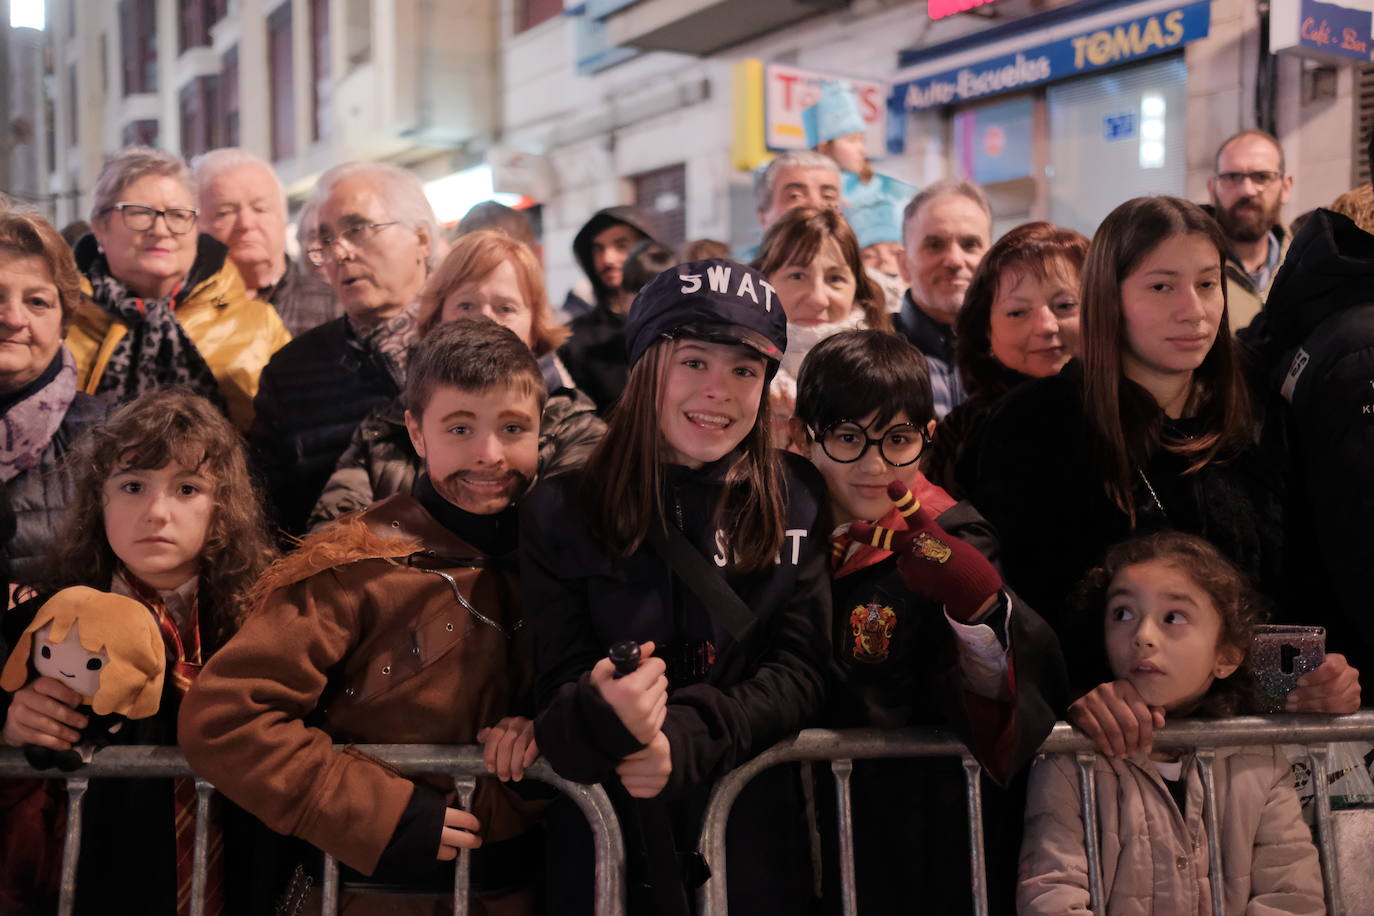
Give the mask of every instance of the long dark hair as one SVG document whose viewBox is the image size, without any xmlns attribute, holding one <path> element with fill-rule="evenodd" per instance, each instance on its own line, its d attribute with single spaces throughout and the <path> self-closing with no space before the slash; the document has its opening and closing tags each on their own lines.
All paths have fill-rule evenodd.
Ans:
<svg viewBox="0 0 1374 916">
<path fill-rule="evenodd" d="M 120 563 L 105 535 L 103 490 L 108 478 L 124 470 L 157 470 L 174 461 L 208 476 L 214 484 L 214 510 L 202 555 L 198 596 L 202 639 L 209 652 L 222 645 L 238 627 L 246 613 L 249 589 L 276 554 L 264 517 L 261 498 L 250 474 L 247 451 L 239 434 L 219 410 L 204 399 L 186 390 L 162 389 L 145 394 L 112 414 L 106 423 L 88 430 L 65 460 L 74 493 L 58 527 L 54 548 L 34 586 L 43 595 L 77 584 L 107 590 Z"/>
<path fill-rule="evenodd" d="M 985 254 L 971 280 L 956 322 L 955 363 L 961 380 L 970 399 L 994 400 L 1027 379 L 1025 375 L 1004 365 L 991 351 L 990 327 L 992 307 L 1004 278 L 1030 275 L 1043 280 L 1059 263 L 1067 266 L 1077 275 L 1082 273 L 1089 246 L 1089 240 L 1079 232 L 1041 221 L 1021 225 L 1007 232 Z"/>
<path fill-rule="evenodd" d="M 1092 240 L 1083 273 L 1080 331 L 1084 377 L 1084 409 L 1094 433 L 1093 445 L 1108 497 L 1135 523 L 1134 476 L 1160 447 L 1190 460 L 1186 473 L 1194 473 L 1213 462 L 1229 458 L 1253 443 L 1255 437 L 1250 401 L 1229 328 L 1228 309 L 1224 307 L 1214 343 L 1194 375 L 1186 412 L 1201 420 L 1202 432 L 1192 438 L 1176 439 L 1163 435 L 1163 414 L 1153 396 L 1124 376 L 1122 358 L 1125 337 L 1121 289 L 1124 280 L 1152 250 L 1170 237 L 1193 234 L 1204 236 L 1216 249 L 1218 267 L 1223 270 L 1228 245 L 1217 223 L 1195 203 L 1173 197 L 1159 196 L 1132 199 L 1116 208 L 1101 224 Z"/>
<path fill-rule="evenodd" d="M 1233 715 L 1254 707 L 1255 687 L 1250 669 L 1252 637 L 1255 627 L 1267 620 L 1267 609 L 1244 575 L 1209 542 L 1197 536 L 1174 531 L 1163 531 L 1119 543 L 1108 550 L 1101 566 L 1090 571 L 1079 587 L 1076 601 L 1082 613 L 1091 617 L 1099 628 L 1105 625 L 1106 600 L 1110 584 L 1119 572 L 1128 567 L 1156 560 L 1174 567 L 1183 573 L 1208 596 L 1222 621 L 1217 645 L 1236 651 L 1240 660 L 1238 670 L 1228 678 L 1215 680 L 1199 709 L 1204 715 Z"/>
<path fill-rule="evenodd" d="M 631 369 L 625 390 L 607 420 L 606 434 L 588 459 L 583 491 L 584 507 L 594 538 L 613 556 L 628 556 L 639 550 L 654 526 L 668 523 L 663 498 L 663 467 L 667 460 L 666 446 L 659 425 L 661 391 L 674 342 L 666 339 L 654 343 Z M 725 530 L 731 564 L 741 572 L 762 569 L 774 563 L 784 540 L 785 522 L 782 474 L 779 459 L 771 444 L 768 387 L 764 386 L 755 423 L 741 444 L 742 453 L 728 471 L 721 501 L 716 508 L 717 526 Z"/>
</svg>

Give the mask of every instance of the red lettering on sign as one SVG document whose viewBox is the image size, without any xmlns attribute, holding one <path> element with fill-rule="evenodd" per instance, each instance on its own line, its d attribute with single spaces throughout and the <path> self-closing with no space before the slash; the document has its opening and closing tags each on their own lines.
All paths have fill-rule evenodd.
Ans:
<svg viewBox="0 0 1374 916">
<path fill-rule="evenodd" d="M 793 101 L 792 96 L 793 88 L 798 79 L 795 75 L 779 73 L 774 76 L 782 85 L 783 91 L 783 105 L 785 110 L 792 110 L 793 106 Z"/>
<path fill-rule="evenodd" d="M 868 87 L 859 92 L 862 114 L 864 121 L 870 123 L 878 120 L 881 109 L 879 105 L 879 89 L 875 87 Z"/>
<path fill-rule="evenodd" d="M 1332 43 L 1332 38 L 1330 28 L 1327 22 L 1323 21 L 1318 28 L 1315 19 L 1309 17 L 1303 21 L 1300 30 L 1301 38 L 1323 45 Z"/>
<path fill-rule="evenodd" d="M 1366 41 L 1360 40 L 1360 36 L 1358 31 L 1354 29 L 1346 28 L 1342 34 L 1343 39 L 1340 47 L 1345 50 L 1350 50 L 1362 53 L 1367 53 L 1368 46 Z"/>
<path fill-rule="evenodd" d="M 978 6 L 993 2 L 993 0 L 927 0 L 929 17 L 934 20 L 958 13 L 967 11 Z"/>
</svg>

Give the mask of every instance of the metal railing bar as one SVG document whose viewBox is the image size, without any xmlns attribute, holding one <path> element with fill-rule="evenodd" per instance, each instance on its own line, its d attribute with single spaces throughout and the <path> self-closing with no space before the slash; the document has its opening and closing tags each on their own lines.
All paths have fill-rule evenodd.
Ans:
<svg viewBox="0 0 1374 916">
<path fill-rule="evenodd" d="M 1084 846 L 1089 883 L 1090 905 L 1093 913 L 1104 913 L 1104 885 L 1099 838 L 1099 824 L 1097 814 L 1097 802 L 1095 764 L 1097 755 L 1090 751 L 1079 751 L 1075 753 L 1079 784 L 1080 813 L 1083 824 L 1085 842 Z"/>
<path fill-rule="evenodd" d="M 855 871 L 854 839 L 852 817 L 851 781 L 853 769 L 853 761 L 849 759 L 836 759 L 831 762 L 831 768 L 836 780 L 837 823 L 839 832 L 840 880 L 843 916 L 858 916 Z"/>
<path fill-rule="evenodd" d="M 981 787 L 981 766 L 971 754 L 965 753 L 962 758 L 965 780 L 966 797 L 969 822 L 969 848 L 971 889 L 975 916 L 988 916 L 988 900 Z"/>
<path fill-rule="evenodd" d="M 321 897 L 321 916 L 337 916 L 339 908 L 339 892 L 340 878 L 338 861 L 331 855 L 325 853 L 323 861 L 323 867 Z"/>
<path fill-rule="evenodd" d="M 73 916 L 75 902 L 76 878 L 81 845 L 84 797 L 90 783 L 85 776 L 67 778 L 66 783 L 68 803 L 66 835 L 64 840 L 60 883 L 59 916 Z"/>
<path fill-rule="evenodd" d="M 453 916 L 467 916 L 469 909 L 469 893 L 471 881 L 472 849 L 460 848 L 455 870 L 453 896 Z M 459 806 L 463 811 L 471 812 L 476 785 L 475 777 L 462 774 L 454 774 L 454 782 Z"/>
<path fill-rule="evenodd" d="M 1314 790 L 1315 820 L 1323 882 L 1325 888 L 1328 916 L 1343 916 L 1344 908 L 1331 812 L 1328 772 L 1327 747 L 1323 744 L 1307 747 L 1311 765 Z"/>
<path fill-rule="evenodd" d="M 1224 898 L 1225 894 L 1224 865 L 1220 851 L 1220 845 L 1217 804 L 1217 795 L 1214 774 L 1214 751 L 1209 748 L 1199 748 L 1195 754 L 1204 796 L 1203 816 L 1207 833 L 1208 881 L 1211 892 L 1211 909 L 1213 916 L 1225 916 Z"/>
<path fill-rule="evenodd" d="M 195 782 L 196 801 L 193 864 L 190 909 L 191 916 L 202 916 L 205 912 L 208 859 L 210 813 L 210 803 L 214 790 L 212 785 L 203 779 L 196 777 Z"/>
</svg>

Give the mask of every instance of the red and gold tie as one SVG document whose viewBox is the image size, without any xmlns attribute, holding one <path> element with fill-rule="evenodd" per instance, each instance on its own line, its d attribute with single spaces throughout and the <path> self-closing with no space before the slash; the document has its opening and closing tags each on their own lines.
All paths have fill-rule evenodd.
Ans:
<svg viewBox="0 0 1374 916">
<path fill-rule="evenodd" d="M 184 695 L 200 672 L 203 663 L 198 622 L 198 599 L 193 601 L 184 634 L 178 627 L 157 590 L 140 581 L 126 569 L 121 574 L 137 598 L 150 608 L 157 620 L 171 665 L 168 674 L 178 692 Z M 177 916 L 190 916 L 191 892 L 194 858 L 195 818 L 197 803 L 194 778 L 178 777 L 173 779 Z M 221 916 L 223 901 L 223 837 L 213 805 L 209 820 L 205 904 L 203 916 Z"/>
</svg>

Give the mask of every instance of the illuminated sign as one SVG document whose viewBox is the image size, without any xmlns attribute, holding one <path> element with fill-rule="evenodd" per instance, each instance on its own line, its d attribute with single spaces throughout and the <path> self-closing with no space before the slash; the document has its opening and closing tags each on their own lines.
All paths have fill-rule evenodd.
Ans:
<svg viewBox="0 0 1374 916">
<path fill-rule="evenodd" d="M 1329 3 L 1318 0 L 1276 0 L 1270 15 L 1270 34 L 1271 50 L 1315 59 L 1334 64 L 1368 64 L 1371 59 L 1371 47 L 1374 43 L 1374 18 L 1369 10 L 1349 8 L 1338 3 Z"/>
<path fill-rule="evenodd" d="M 932 20 L 946 17 L 958 13 L 967 11 L 976 7 L 992 3 L 994 0 L 928 0 L 928 15 Z"/>
<path fill-rule="evenodd" d="M 957 104 L 1057 80 L 1180 49 L 1190 42 L 1208 36 L 1211 2 L 1196 2 L 1079 33 L 1053 42 L 1001 55 L 954 69 L 896 83 L 889 98 L 889 108 L 894 114 Z"/>
</svg>

